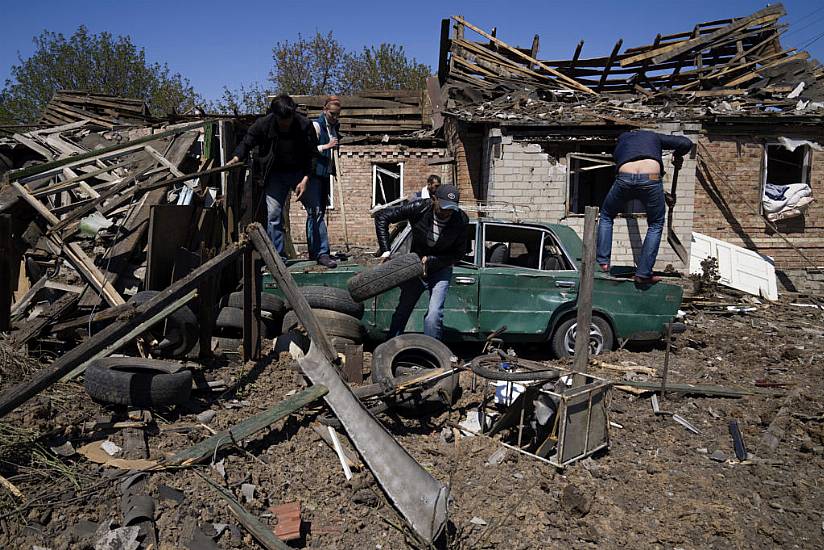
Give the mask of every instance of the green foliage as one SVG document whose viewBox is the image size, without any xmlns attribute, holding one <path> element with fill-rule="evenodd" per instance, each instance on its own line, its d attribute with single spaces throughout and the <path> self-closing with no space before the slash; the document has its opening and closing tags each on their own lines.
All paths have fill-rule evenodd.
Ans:
<svg viewBox="0 0 824 550">
<path fill-rule="evenodd" d="M 267 109 L 270 101 L 268 97 L 272 92 L 262 87 L 259 83 L 255 82 L 247 86 L 241 85 L 239 89 L 232 90 L 224 85 L 222 97 L 215 101 L 209 102 L 206 106 L 206 111 L 210 113 L 233 115 L 257 114 L 264 113 Z"/>
<path fill-rule="evenodd" d="M 396 90 L 400 89 L 419 90 L 426 88 L 425 80 L 432 72 L 427 65 L 419 63 L 414 59 L 408 59 L 402 46 L 392 44 L 382 43 L 379 47 L 364 48 L 360 53 L 348 55 L 345 64 L 343 82 L 343 89 L 350 91 L 375 90 Z"/>
<path fill-rule="evenodd" d="M 80 90 L 142 99 L 147 102 L 153 114 L 162 115 L 173 111 L 182 112 L 194 106 L 198 98 L 188 80 L 177 73 L 172 73 L 166 64 L 147 62 L 144 48 L 138 48 L 128 36 L 114 36 L 109 33 L 92 34 L 82 25 L 68 38 L 61 34 L 46 31 L 34 38 L 35 52 L 27 59 L 19 58 L 19 63 L 11 68 L 12 78 L 6 81 L 5 87 L 0 94 L 0 117 L 22 123 L 36 121 L 46 104 L 58 89 Z"/>
<path fill-rule="evenodd" d="M 274 67 L 270 73 L 270 79 L 278 93 L 286 93 L 296 95 L 321 95 L 333 90 L 339 90 L 343 73 L 343 62 L 346 56 L 345 48 L 335 39 L 331 31 L 324 35 L 317 31 L 314 37 L 307 39 L 299 34 L 297 40 L 293 42 L 286 41 L 277 43 L 273 50 Z"/>
<path fill-rule="evenodd" d="M 324 35 L 318 32 L 309 40 L 300 35 L 295 42 L 278 42 L 273 51 L 274 67 L 269 76 L 276 92 L 297 95 L 351 94 L 366 90 L 425 89 L 425 78 L 431 74 L 431 68 L 407 57 L 402 46 L 384 43 L 376 47 L 365 47 L 359 52 L 349 52 L 334 37 L 331 31 Z"/>
</svg>

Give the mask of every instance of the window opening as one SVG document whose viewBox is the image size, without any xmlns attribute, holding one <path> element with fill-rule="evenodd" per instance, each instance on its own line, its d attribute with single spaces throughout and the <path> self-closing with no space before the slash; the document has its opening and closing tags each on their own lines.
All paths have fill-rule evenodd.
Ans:
<svg viewBox="0 0 824 550">
<path fill-rule="evenodd" d="M 403 197 L 403 163 L 377 163 L 373 165 L 373 189 L 372 206 L 386 204 Z"/>
</svg>

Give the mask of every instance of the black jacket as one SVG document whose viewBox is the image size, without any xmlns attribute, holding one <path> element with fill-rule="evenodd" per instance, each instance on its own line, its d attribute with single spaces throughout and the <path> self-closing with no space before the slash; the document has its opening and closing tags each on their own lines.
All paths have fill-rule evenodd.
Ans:
<svg viewBox="0 0 824 550">
<path fill-rule="evenodd" d="M 277 122 L 274 114 L 268 114 L 255 121 L 237 146 L 233 154 L 243 161 L 253 147 L 258 146 L 261 165 L 264 166 L 263 177 L 265 182 L 274 167 L 274 154 L 278 139 Z M 317 148 L 318 144 L 317 137 L 312 123 L 303 115 L 296 113 L 293 120 L 293 128 L 297 124 L 297 132 L 304 137 L 303 146 L 298 148 L 298 156 L 296 163 L 305 176 L 312 176 L 314 162 L 318 154 Z"/>
<path fill-rule="evenodd" d="M 442 230 L 439 238 L 433 247 L 427 245 L 427 234 L 433 223 L 434 212 L 431 199 L 423 199 L 399 206 L 387 208 L 379 211 L 375 214 L 376 233 L 381 253 L 390 249 L 389 234 L 389 224 L 407 220 L 412 225 L 412 242 L 411 251 L 422 257 L 427 255 L 427 272 L 433 273 L 441 268 L 455 264 L 463 258 L 467 250 L 467 234 L 468 216 L 462 211 L 454 212 L 446 226 Z"/>
</svg>

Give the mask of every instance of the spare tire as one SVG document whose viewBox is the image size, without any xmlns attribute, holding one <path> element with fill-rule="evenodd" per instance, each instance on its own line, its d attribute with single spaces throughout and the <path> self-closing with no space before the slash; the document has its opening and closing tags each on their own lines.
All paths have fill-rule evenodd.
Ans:
<svg viewBox="0 0 824 550">
<path fill-rule="evenodd" d="M 221 309 L 216 319 L 215 326 L 219 333 L 224 333 L 228 331 L 220 329 L 233 329 L 229 331 L 230 332 L 242 334 L 243 328 L 243 310 L 233 307 L 228 306 Z M 259 319 L 259 328 L 260 334 L 267 338 L 273 338 L 280 334 L 279 329 L 281 324 L 281 320 L 278 314 L 278 319 Z"/>
<path fill-rule="evenodd" d="M 285 304 L 282 299 L 272 294 L 265 292 L 261 292 L 261 298 L 260 309 L 264 311 L 268 311 L 274 314 L 282 314 L 285 309 Z M 243 291 L 238 291 L 231 294 L 221 302 L 223 307 L 229 307 L 238 308 L 242 310 L 244 306 L 243 301 Z"/>
<path fill-rule="evenodd" d="M 184 305 L 173 312 L 163 320 L 152 326 L 148 330 L 160 343 L 156 350 L 151 350 L 163 357 L 177 358 L 185 356 L 199 340 L 199 332 L 197 318 L 188 306 Z M 128 302 L 139 306 L 147 302 L 160 292 L 158 291 L 142 291 L 134 295 Z"/>
<path fill-rule="evenodd" d="M 192 376 L 191 371 L 184 369 L 181 364 L 165 361 L 127 357 L 97 359 L 89 365 L 84 374 L 84 388 L 91 397 L 97 401 L 110 404 L 141 407 L 148 407 L 186 403 L 189 399 L 192 386 Z"/>
<path fill-rule="evenodd" d="M 412 252 L 395 257 L 368 270 L 363 271 L 350 278 L 347 284 L 350 295 L 356 301 L 361 302 L 396 287 L 409 280 L 423 275 L 423 267 L 420 257 Z"/>
<path fill-rule="evenodd" d="M 354 301 L 347 290 L 335 287 L 323 286 L 303 286 L 298 289 L 306 299 L 309 307 L 339 312 L 359 319 L 362 318 L 364 311 L 364 305 L 360 302 Z"/>
<path fill-rule="evenodd" d="M 372 357 L 372 382 L 381 383 L 386 380 L 394 386 L 396 377 L 420 372 L 425 370 L 450 367 L 452 363 L 452 353 L 446 345 L 434 338 L 421 334 L 404 334 L 393 338 L 376 347 Z M 423 386 L 423 391 L 403 393 L 394 399 L 393 403 L 397 408 L 413 412 L 427 413 L 455 402 L 459 392 L 458 373 Z"/>
<path fill-rule="evenodd" d="M 329 337 L 338 337 L 347 339 L 353 342 L 361 342 L 363 335 L 363 329 L 358 319 L 354 317 L 335 311 L 320 309 L 314 309 L 313 312 Z M 282 333 L 285 334 L 299 325 L 300 323 L 294 311 L 289 311 L 284 318 L 282 326 Z"/>
</svg>

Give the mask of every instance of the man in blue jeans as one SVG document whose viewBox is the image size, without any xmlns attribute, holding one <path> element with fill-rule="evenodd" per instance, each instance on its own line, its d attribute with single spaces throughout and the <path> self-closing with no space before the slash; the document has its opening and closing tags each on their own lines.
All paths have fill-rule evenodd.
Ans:
<svg viewBox="0 0 824 550">
<path fill-rule="evenodd" d="M 658 282 L 660 278 L 652 275 L 658 252 L 665 219 L 666 202 L 661 179 L 664 172 L 662 150 L 674 150 L 673 164 L 680 169 L 683 158 L 692 149 L 692 141 L 685 137 L 660 134 L 649 131 L 630 131 L 619 136 L 613 155 L 616 164 L 617 176 L 602 205 L 598 226 L 596 258 L 602 270 L 608 273 L 610 265 L 614 219 L 622 210 L 627 201 L 637 198 L 645 205 L 648 225 L 634 279 L 637 284 L 650 284 Z"/>
<path fill-rule="evenodd" d="M 283 209 L 292 189 L 307 211 L 307 240 L 310 245 L 309 255 L 328 267 L 335 267 L 321 261 L 317 249 L 322 241 L 328 242 L 325 223 L 322 228 L 322 238 L 312 239 L 311 235 L 317 235 L 318 231 L 313 225 L 317 218 L 310 214 L 325 206 L 326 196 L 317 184 L 313 186 L 310 180 L 318 153 L 318 141 L 312 123 L 297 112 L 297 105 L 290 96 L 282 94 L 272 100 L 268 113 L 254 122 L 236 148 L 234 156 L 227 164 L 232 164 L 244 159 L 252 148 L 257 146 L 264 169 L 263 174 L 267 212 L 267 232 L 277 252 L 285 259 Z"/>
<path fill-rule="evenodd" d="M 402 284 L 400 300 L 390 324 L 389 338 L 402 334 L 416 304 L 424 290 L 428 290 L 430 295 L 428 309 L 424 321 L 424 334 L 441 340 L 443 329 L 443 309 L 451 279 L 454 264 L 461 260 L 466 253 L 468 217 L 459 207 L 459 191 L 454 185 L 440 185 L 430 198 L 414 201 L 401 206 L 386 208 L 375 213 L 376 232 L 383 260 L 389 259 L 389 224 L 406 220 L 412 225 L 412 240 L 411 251 L 420 257 L 424 270 L 423 277 L 413 279 Z"/>
</svg>

